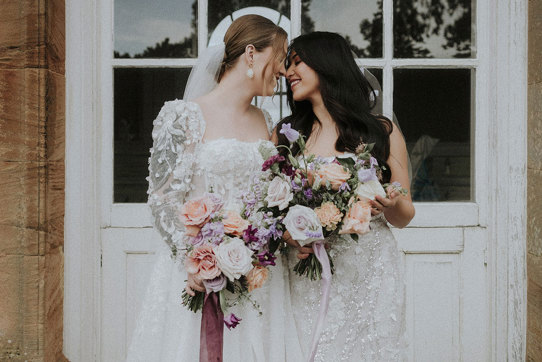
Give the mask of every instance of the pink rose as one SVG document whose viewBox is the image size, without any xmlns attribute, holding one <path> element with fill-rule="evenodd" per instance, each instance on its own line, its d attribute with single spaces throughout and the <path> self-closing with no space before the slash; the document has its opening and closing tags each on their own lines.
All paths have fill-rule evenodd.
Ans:
<svg viewBox="0 0 542 362">
<path fill-rule="evenodd" d="M 338 234 L 363 234 L 369 232 L 369 227 L 371 216 L 371 205 L 366 201 L 357 201 L 351 205 L 343 221 L 343 225 Z"/>
<path fill-rule="evenodd" d="M 260 288 L 264 284 L 268 277 L 268 269 L 264 267 L 260 266 L 255 266 L 246 276 L 248 284 L 248 291 L 250 292 L 255 289 Z"/>
<path fill-rule="evenodd" d="M 322 179 L 322 183 L 325 184 L 328 180 L 333 190 L 339 190 L 340 186 L 345 182 L 351 177 L 351 173 L 347 170 L 341 165 L 336 163 L 323 164 L 316 172 L 316 175 Z"/>
<path fill-rule="evenodd" d="M 224 225 L 224 233 L 236 236 L 243 236 L 243 231 L 247 229 L 249 225 L 249 222 L 241 217 L 239 214 L 233 211 L 226 211 L 226 217 L 221 221 Z"/>
<path fill-rule="evenodd" d="M 202 279 L 207 279 L 205 280 L 213 279 L 219 276 L 221 272 L 217 265 L 217 262 L 212 245 L 203 245 L 195 247 L 187 258 L 186 257 L 185 265 L 187 272 L 196 275 Z"/>
<path fill-rule="evenodd" d="M 188 201 L 181 207 L 179 219 L 186 226 L 186 234 L 190 236 L 196 236 L 201 228 L 208 220 L 211 214 L 215 209 L 215 205 L 209 196 L 203 196 L 189 201 Z"/>
</svg>

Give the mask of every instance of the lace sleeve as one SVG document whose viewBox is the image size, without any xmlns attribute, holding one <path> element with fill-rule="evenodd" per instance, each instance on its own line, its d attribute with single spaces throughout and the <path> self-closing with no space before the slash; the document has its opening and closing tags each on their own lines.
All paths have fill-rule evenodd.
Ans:
<svg viewBox="0 0 542 362">
<path fill-rule="evenodd" d="M 269 135 L 272 135 L 274 128 L 276 124 L 272 118 L 268 111 L 262 108 L 262 112 L 265 118 L 266 124 L 268 129 Z"/>
<path fill-rule="evenodd" d="M 178 218 L 178 212 L 187 194 L 193 188 L 192 179 L 194 168 L 195 150 L 202 138 L 204 131 L 204 124 L 199 113 L 199 109 L 196 104 L 180 100 L 176 100 L 165 103 L 153 123 L 153 146 L 150 151 L 149 166 L 149 175 L 148 204 L 151 209 L 154 227 L 158 230 L 164 241 L 171 247 L 174 256 L 181 242 L 183 227 Z"/>
</svg>

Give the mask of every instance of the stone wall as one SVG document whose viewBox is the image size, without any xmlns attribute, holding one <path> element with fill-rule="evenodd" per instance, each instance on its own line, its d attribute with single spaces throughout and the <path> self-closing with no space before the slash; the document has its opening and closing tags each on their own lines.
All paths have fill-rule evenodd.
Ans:
<svg viewBox="0 0 542 362">
<path fill-rule="evenodd" d="M 542 0 L 529 0 L 529 7 L 528 58 L 529 62 L 528 75 L 528 187 L 527 264 L 528 286 L 527 347 L 527 361 L 542 361 Z"/>
<path fill-rule="evenodd" d="M 64 106 L 65 101 L 64 48 L 65 23 L 64 14 L 64 0 L 2 0 L 0 5 L 0 283 L 2 295 L 0 299 L 0 360 L 41 361 L 64 361 L 62 354 L 63 246 L 64 190 Z"/>
</svg>

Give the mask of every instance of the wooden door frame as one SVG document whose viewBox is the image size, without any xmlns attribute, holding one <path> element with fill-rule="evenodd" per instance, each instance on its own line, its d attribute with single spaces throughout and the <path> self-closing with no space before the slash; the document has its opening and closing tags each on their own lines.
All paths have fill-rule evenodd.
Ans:
<svg viewBox="0 0 542 362">
<path fill-rule="evenodd" d="M 486 171 L 488 191 L 479 224 L 488 227 L 488 297 L 490 312 L 490 360 L 524 360 L 526 345 L 526 219 L 527 103 L 527 2 L 512 0 L 497 0 L 477 15 L 483 31 L 477 35 L 478 50 L 481 54 L 479 72 L 484 72 L 488 83 L 483 92 L 476 92 L 477 100 L 485 104 L 482 115 L 487 121 L 487 159 L 485 165 L 480 165 Z M 106 70 L 100 68 L 102 39 L 108 35 L 102 33 L 100 23 L 112 21 L 101 13 L 100 1 L 66 0 L 66 177 L 64 289 L 64 353 L 72 361 L 96 361 L 100 359 L 101 303 L 101 248 L 100 237 L 102 202 L 99 192 L 102 138 L 101 133 L 102 108 L 100 89 Z"/>
</svg>

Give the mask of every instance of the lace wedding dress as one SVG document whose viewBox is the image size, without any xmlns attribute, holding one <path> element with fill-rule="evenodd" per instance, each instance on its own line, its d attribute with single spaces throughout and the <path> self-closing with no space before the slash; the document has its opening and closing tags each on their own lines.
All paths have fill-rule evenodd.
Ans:
<svg viewBox="0 0 542 362">
<path fill-rule="evenodd" d="M 404 288 L 402 260 L 395 239 L 390 230 L 382 214 L 371 219 L 371 232 L 359 236 L 357 243 L 349 237 L 329 241 L 332 246 L 329 253 L 334 264 L 335 272 L 332 277 L 330 292 L 330 302 L 324 329 L 319 341 L 318 351 L 315 360 L 319 362 L 338 361 L 388 362 L 405 360 L 405 345 L 403 336 L 405 327 Z M 295 249 L 289 253 L 290 284 L 293 312 L 304 356 L 308 356 L 311 343 L 311 334 L 318 315 L 320 303 L 320 281 L 312 281 L 305 276 L 300 276 L 292 271 L 298 261 Z"/>
<path fill-rule="evenodd" d="M 140 312 L 127 356 L 127 361 L 160 361 L 199 361 L 199 345 L 201 312 L 193 313 L 181 304 L 181 296 L 187 277 L 182 263 L 171 258 L 171 247 L 180 243 L 183 231 L 176 215 L 182 203 L 186 200 L 211 190 L 222 195 L 227 209 L 236 207 L 241 192 L 247 189 L 251 174 L 260 169 L 263 161 L 258 150 L 260 143 L 270 141 L 244 142 L 234 139 L 220 139 L 201 142 L 206 127 L 199 104 L 178 100 L 165 103 L 154 123 L 153 136 L 154 143 L 149 162 L 149 202 L 154 218 L 154 223 L 163 240 Z M 271 270 L 270 277 L 263 287 L 253 292 L 254 299 L 259 303 L 263 315 L 259 315 L 252 305 L 239 305 L 230 310 L 243 320 L 235 329 L 224 331 L 224 361 L 268 362 L 301 361 L 299 346 L 287 342 L 297 340 L 289 298 L 288 274 L 279 257 Z M 272 130 L 272 121 L 265 111 L 268 129 Z"/>
</svg>

